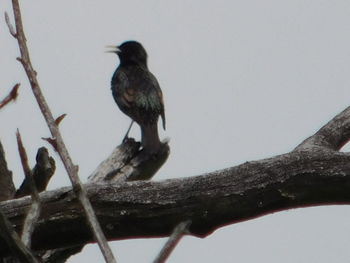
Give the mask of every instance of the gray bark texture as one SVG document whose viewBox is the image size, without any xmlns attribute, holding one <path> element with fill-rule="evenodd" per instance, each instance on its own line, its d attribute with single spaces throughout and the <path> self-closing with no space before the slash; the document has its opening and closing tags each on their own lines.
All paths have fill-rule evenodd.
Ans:
<svg viewBox="0 0 350 263">
<path fill-rule="evenodd" d="M 348 204 L 350 200 L 350 154 L 337 151 L 350 139 L 350 106 L 324 126 L 314 135 L 307 139 L 291 152 L 262 160 L 250 162 L 202 175 L 180 179 L 163 180 L 159 182 L 139 181 L 130 182 L 101 180 L 103 174 L 108 175 L 113 172 L 113 178 L 124 169 L 117 169 L 112 165 L 110 172 L 106 163 L 102 164 L 103 173 L 95 171 L 89 183 L 85 185 L 88 196 L 108 240 L 116 240 L 136 238 L 169 236 L 180 222 L 191 221 L 187 234 L 199 237 L 205 237 L 222 226 L 239 222 L 283 210 L 300 207 L 336 204 Z M 74 247 L 93 242 L 93 237 L 87 225 L 82 208 L 70 186 L 51 191 L 40 193 L 42 212 L 32 238 L 32 248 L 37 251 Z M 16 229 L 21 229 L 27 211 L 31 204 L 29 196 L 18 199 L 1 202 L 0 208 L 7 216 Z M 0 256 L 8 255 L 10 251 L 5 241 L 0 239 Z M 119 147 L 112 154 L 122 154 Z M 133 152 L 124 145 L 124 152 Z"/>
</svg>

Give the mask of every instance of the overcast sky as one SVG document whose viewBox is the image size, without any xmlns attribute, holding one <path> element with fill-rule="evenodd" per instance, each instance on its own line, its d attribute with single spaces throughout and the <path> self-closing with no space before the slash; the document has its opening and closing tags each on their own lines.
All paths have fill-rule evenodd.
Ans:
<svg viewBox="0 0 350 263">
<path fill-rule="evenodd" d="M 158 180 L 196 175 L 288 152 L 349 105 L 350 67 L 350 0 L 300 0 L 231 0 L 223 1 L 191 0 L 106 1 L 69 0 L 51 1 L 38 0 L 34 1 L 21 1 L 24 24 L 33 63 L 44 94 L 55 116 L 68 113 L 60 127 L 74 162 L 79 165 L 79 174 L 83 182 L 103 159 L 120 143 L 130 120 L 119 111 L 112 98 L 110 90 L 110 79 L 119 62 L 116 55 L 105 53 L 105 45 L 118 44 L 126 40 L 134 39 L 142 42 L 149 55 L 149 67 L 158 79 L 165 98 L 167 129 L 160 137 L 170 137 L 171 154 L 167 162 L 153 179 Z M 350 209 L 347 205 L 290 210 L 222 228 L 205 239 L 187 237 L 182 240 L 168 262 L 232 262 L 309 263 L 350 262 Z M 18 101 L 0 112 L 2 127 L 0 135 L 15 182 L 19 185 L 23 178 L 15 140 L 15 130 L 19 127 L 32 164 L 38 147 L 44 146 L 51 148 L 40 137 L 49 137 L 49 132 L 36 104 L 22 67 L 15 59 L 19 54 L 17 44 L 9 34 L 1 13 L 0 34 L 0 98 L 7 94 L 15 83 L 21 82 Z M 112 248 L 119 262 L 151 262 L 166 239 L 143 239 L 112 242 Z M 71 258 L 69 262 L 102 262 L 102 257 L 96 246 L 88 245 L 82 253 Z M 70 184 L 61 164 L 49 185 L 49 190 Z M 12 15 L 10 0 L 1 0 L 0 12 L 8 11 Z M 135 124 L 131 134 L 139 139 L 139 130 Z M 57 162 L 59 157 L 50 150 Z"/>
</svg>

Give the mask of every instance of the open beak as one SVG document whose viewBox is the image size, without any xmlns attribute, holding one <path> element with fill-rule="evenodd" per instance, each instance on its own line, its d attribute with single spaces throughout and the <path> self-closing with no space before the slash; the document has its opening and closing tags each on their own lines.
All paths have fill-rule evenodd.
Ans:
<svg viewBox="0 0 350 263">
<path fill-rule="evenodd" d="M 105 53 L 114 53 L 118 54 L 120 51 L 121 53 L 121 51 L 118 46 L 108 45 L 106 47 L 108 50 L 105 51 Z"/>
</svg>

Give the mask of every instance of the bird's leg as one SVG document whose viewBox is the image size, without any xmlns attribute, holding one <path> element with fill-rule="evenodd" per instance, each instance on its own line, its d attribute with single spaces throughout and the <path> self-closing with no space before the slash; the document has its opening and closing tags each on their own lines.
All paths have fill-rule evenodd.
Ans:
<svg viewBox="0 0 350 263">
<path fill-rule="evenodd" d="M 133 120 L 132 120 L 126 133 L 123 139 L 123 143 L 127 141 L 129 137 L 128 136 L 129 133 L 134 122 Z"/>
</svg>

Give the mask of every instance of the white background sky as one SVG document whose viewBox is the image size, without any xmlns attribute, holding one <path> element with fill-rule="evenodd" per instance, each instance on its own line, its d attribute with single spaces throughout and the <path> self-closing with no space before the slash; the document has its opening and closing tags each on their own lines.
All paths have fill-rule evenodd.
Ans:
<svg viewBox="0 0 350 263">
<path fill-rule="evenodd" d="M 130 121 L 121 113 L 113 101 L 110 90 L 110 79 L 119 61 L 115 55 L 103 53 L 107 44 L 119 44 L 126 40 L 134 39 L 142 42 L 149 54 L 149 67 L 159 80 L 165 99 L 167 130 L 161 133 L 162 138 L 170 137 L 171 154 L 167 162 L 153 179 L 158 180 L 196 175 L 287 152 L 349 105 L 350 67 L 350 1 L 300 0 L 287 1 L 275 0 L 214 1 L 196 0 L 103 1 L 73 0 L 37 1 L 21 1 L 24 24 L 33 63 L 43 90 L 55 116 L 68 113 L 60 127 L 74 162 L 80 166 L 80 178 L 85 182 L 88 176 L 121 140 Z M 278 213 L 220 229 L 205 239 L 186 237 L 178 246 L 168 262 L 236 262 L 247 263 L 260 261 L 273 263 L 346 262 L 350 261 L 350 207 L 334 206 L 292 210 Z M 5 96 L 16 82 L 22 83 L 18 101 L 0 112 L 2 126 L 0 137 L 6 151 L 9 164 L 18 186 L 23 177 L 15 142 L 15 129 L 20 128 L 32 165 L 34 163 L 36 150 L 43 145 L 50 148 L 40 137 L 49 137 L 49 132 L 38 109 L 21 66 L 15 59 L 19 54 L 17 44 L 9 34 L 2 17 L 5 10 L 12 14 L 9 0 L 0 2 L 0 70 L 0 97 Z M 110 243 L 119 262 L 151 262 L 166 239 L 143 239 Z M 88 245 L 82 253 L 72 258 L 68 262 L 103 262 L 96 245 Z M 61 164 L 50 184 L 49 190 L 70 184 Z M 139 139 L 139 131 L 135 125 L 132 134 Z"/>
</svg>

